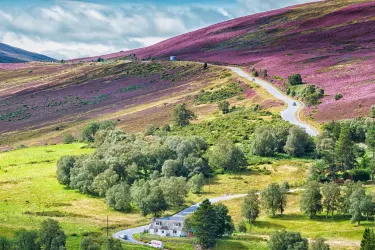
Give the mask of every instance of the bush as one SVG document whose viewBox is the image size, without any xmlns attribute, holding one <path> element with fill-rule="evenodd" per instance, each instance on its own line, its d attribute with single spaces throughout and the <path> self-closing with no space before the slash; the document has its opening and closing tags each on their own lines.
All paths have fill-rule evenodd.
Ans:
<svg viewBox="0 0 375 250">
<path fill-rule="evenodd" d="M 375 118 L 375 106 L 372 106 L 370 110 L 370 116 L 371 118 Z"/>
<path fill-rule="evenodd" d="M 339 93 L 336 93 L 334 97 L 335 100 L 339 100 L 344 97 L 343 96 L 343 95 Z"/>
<path fill-rule="evenodd" d="M 71 133 L 64 135 L 63 139 L 63 143 L 65 144 L 69 144 L 73 143 L 75 139 Z"/>
<path fill-rule="evenodd" d="M 254 71 L 252 74 L 253 77 L 258 77 L 259 75 L 258 71 Z"/>
<path fill-rule="evenodd" d="M 295 74 L 288 77 L 288 84 L 293 86 L 296 85 L 303 84 L 302 80 L 302 76 L 299 74 Z"/>
<path fill-rule="evenodd" d="M 362 182 L 370 180 L 371 176 L 370 178 L 370 171 L 365 169 L 354 169 L 354 171 L 353 169 L 351 173 L 352 175 L 353 181 L 364 181 Z"/>
<path fill-rule="evenodd" d="M 237 226 L 237 231 L 242 233 L 246 233 L 247 230 L 245 221 L 243 220 L 239 222 Z"/>
<path fill-rule="evenodd" d="M 288 232 L 284 230 L 280 231 L 277 231 L 272 233 L 269 240 L 268 244 L 270 250 L 287 250 L 291 249 L 306 250 L 308 249 L 308 243 L 307 239 L 302 237 L 300 233 L 296 232 Z"/>
</svg>

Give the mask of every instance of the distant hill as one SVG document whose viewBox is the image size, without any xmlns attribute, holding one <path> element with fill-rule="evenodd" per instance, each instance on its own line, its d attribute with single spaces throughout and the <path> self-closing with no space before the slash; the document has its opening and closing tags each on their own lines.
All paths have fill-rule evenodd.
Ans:
<svg viewBox="0 0 375 250">
<path fill-rule="evenodd" d="M 363 0 L 327 0 L 314 3 L 305 4 L 239 18 L 225 22 L 172 38 L 152 46 L 140 49 L 100 56 L 106 59 L 124 57 L 134 53 L 139 59 L 151 57 L 168 60 L 169 56 L 177 56 L 177 60 L 186 60 L 224 64 L 235 64 L 257 69 L 268 69 L 269 78 L 274 83 L 285 89 L 288 76 L 297 73 L 302 75 L 304 82 L 316 85 L 324 89 L 326 95 L 318 108 L 308 108 L 307 113 L 312 115 L 319 121 L 348 118 L 359 116 L 368 116 L 370 107 L 375 104 L 375 72 L 373 68 L 375 61 L 375 1 Z M 333 96 L 338 93 L 342 94 L 343 98 L 336 101 Z M 85 58 L 88 62 L 97 58 Z"/>
<path fill-rule="evenodd" d="M 0 43 L 0 63 L 18 63 L 34 61 L 55 61 L 55 59 L 39 54 L 31 52 L 21 49 L 10 46 L 6 44 Z"/>
</svg>

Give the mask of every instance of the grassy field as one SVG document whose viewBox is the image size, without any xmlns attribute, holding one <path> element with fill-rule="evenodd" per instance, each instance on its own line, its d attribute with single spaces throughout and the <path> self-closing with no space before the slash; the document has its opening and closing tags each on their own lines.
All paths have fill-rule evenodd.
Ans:
<svg viewBox="0 0 375 250">
<path fill-rule="evenodd" d="M 68 249 L 78 249 L 80 239 L 79 236 L 70 236 L 75 234 L 79 235 L 84 232 L 97 233 L 99 236 L 105 232 L 106 220 L 106 216 L 109 215 L 110 233 L 114 232 L 118 228 L 127 228 L 134 225 L 144 224 L 148 221 L 137 213 L 129 214 L 124 214 L 113 211 L 107 207 L 103 200 L 85 195 L 81 194 L 77 191 L 68 189 L 58 183 L 55 176 L 56 168 L 56 161 L 63 155 L 74 155 L 92 153 L 93 149 L 82 149 L 83 144 L 73 144 L 71 145 L 64 145 L 46 146 L 22 149 L 0 154 L 0 184 L 1 188 L 0 197 L 0 234 L 11 237 L 17 229 L 22 228 L 30 229 L 37 228 L 42 221 L 48 217 L 51 217 L 59 221 L 68 236 L 67 245 Z"/>
</svg>

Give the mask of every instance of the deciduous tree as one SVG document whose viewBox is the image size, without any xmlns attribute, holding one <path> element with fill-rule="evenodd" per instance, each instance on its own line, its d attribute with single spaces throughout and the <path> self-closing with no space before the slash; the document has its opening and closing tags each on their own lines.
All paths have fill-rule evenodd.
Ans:
<svg viewBox="0 0 375 250">
<path fill-rule="evenodd" d="M 300 203 L 300 207 L 302 212 L 303 212 L 311 218 L 313 218 L 318 213 L 322 211 L 322 195 L 320 191 L 320 185 L 315 181 L 310 181 L 307 185 L 302 195 Z"/>
</svg>

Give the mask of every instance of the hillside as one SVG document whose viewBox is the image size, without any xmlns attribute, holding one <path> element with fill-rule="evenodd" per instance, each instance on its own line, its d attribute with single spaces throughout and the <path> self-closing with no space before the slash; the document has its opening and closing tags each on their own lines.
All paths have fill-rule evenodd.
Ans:
<svg viewBox="0 0 375 250">
<path fill-rule="evenodd" d="M 6 44 L 0 43 L 0 63 L 18 63 L 34 61 L 55 61 L 55 59 L 39 54 L 31 52 L 21 49 L 10 46 Z"/>
<path fill-rule="evenodd" d="M 198 115 L 198 121 L 212 115 L 217 109 L 217 100 L 200 103 L 194 102 L 194 96 L 200 93 L 204 89 L 216 91 L 233 83 L 239 84 L 244 91 L 224 98 L 230 100 L 231 104 L 250 105 L 258 102 L 264 109 L 284 105 L 274 99 L 262 89 L 254 88 L 255 85 L 239 78 L 228 69 L 217 67 L 210 67 L 205 71 L 202 64 L 185 62 L 165 62 L 161 61 L 145 62 L 114 60 L 112 61 L 84 63 L 44 63 L 10 64 L 0 65 L 0 145 L 14 144 L 22 142 L 29 145 L 61 142 L 63 135 L 69 132 L 77 135 L 80 127 L 94 120 L 114 120 L 122 128 L 129 132 L 139 132 L 151 124 L 161 126 L 170 122 L 170 113 L 176 103 L 187 102 Z"/>
<path fill-rule="evenodd" d="M 166 59 L 173 55 L 179 59 L 220 64 L 236 64 L 258 69 L 267 69 L 271 80 L 285 89 L 285 83 L 288 76 L 297 73 L 302 75 L 304 82 L 316 85 L 324 89 L 326 95 L 319 107 L 306 110 L 307 114 L 311 114 L 319 121 L 325 121 L 335 119 L 351 118 L 357 116 L 368 116 L 370 107 L 374 104 L 375 92 L 375 72 L 371 70 L 375 60 L 375 1 L 357 0 L 329 0 L 314 3 L 296 6 L 240 18 L 221 23 L 167 40 L 158 44 L 145 48 L 102 56 L 106 58 L 120 58 L 134 53 L 139 58 L 152 58 Z M 333 100 L 336 93 L 341 93 L 344 97 L 338 101 Z M 98 58 L 84 58 L 88 61 Z"/>
</svg>

